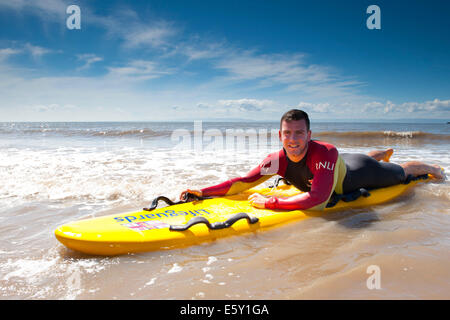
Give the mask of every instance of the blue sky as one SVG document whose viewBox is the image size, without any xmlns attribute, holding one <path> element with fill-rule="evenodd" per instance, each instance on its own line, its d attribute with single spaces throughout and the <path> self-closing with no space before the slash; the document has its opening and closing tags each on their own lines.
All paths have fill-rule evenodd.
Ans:
<svg viewBox="0 0 450 320">
<path fill-rule="evenodd" d="M 290 108 L 302 108 L 317 120 L 349 119 L 382 120 L 423 118 L 448 120 L 450 116 L 450 1 L 180 1 L 170 0 L 152 1 L 0 0 L 0 121 L 135 121 L 232 119 L 276 120 Z M 81 30 L 68 30 L 66 8 L 72 4 L 79 5 L 81 12 Z M 369 30 L 366 25 L 368 5 L 378 5 L 381 11 L 381 30 Z"/>
</svg>

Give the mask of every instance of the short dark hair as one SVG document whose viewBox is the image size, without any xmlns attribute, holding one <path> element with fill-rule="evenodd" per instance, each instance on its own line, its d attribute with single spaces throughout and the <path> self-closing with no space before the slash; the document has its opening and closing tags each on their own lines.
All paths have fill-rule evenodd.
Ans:
<svg viewBox="0 0 450 320">
<path fill-rule="evenodd" d="M 282 117 L 280 121 L 280 129 L 281 131 L 283 121 L 294 121 L 305 120 L 306 125 L 308 132 L 310 129 L 310 121 L 307 113 L 301 110 L 297 109 L 292 109 L 288 111 L 282 116 Z"/>
</svg>

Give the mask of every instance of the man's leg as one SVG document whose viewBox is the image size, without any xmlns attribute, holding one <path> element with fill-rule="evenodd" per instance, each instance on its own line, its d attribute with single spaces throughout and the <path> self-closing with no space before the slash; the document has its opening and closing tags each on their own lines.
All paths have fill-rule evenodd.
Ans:
<svg viewBox="0 0 450 320">
<path fill-rule="evenodd" d="M 377 160 L 378 155 L 373 152 L 372 153 L 375 157 L 370 156 L 366 154 L 353 153 L 351 154 L 340 154 L 345 162 L 347 170 L 343 183 L 343 190 L 345 194 L 362 188 L 369 189 L 383 188 L 402 183 L 405 181 L 406 177 L 404 169 L 400 165 L 388 162 L 382 162 Z"/>
<path fill-rule="evenodd" d="M 392 155 L 394 150 L 391 148 L 384 150 L 377 150 L 371 151 L 367 154 L 371 157 L 378 161 L 390 162 L 389 161 L 389 160 Z"/>
<path fill-rule="evenodd" d="M 416 161 L 411 161 L 399 165 L 404 169 L 406 177 L 410 174 L 414 176 L 424 175 L 425 174 L 429 174 L 433 175 L 436 179 L 443 179 L 444 177 L 443 172 L 440 166 L 436 165 L 429 165 L 422 162 Z M 369 151 L 368 155 L 378 161 L 388 162 L 393 153 L 393 149 L 391 148 L 384 150 L 379 150 Z"/>
<path fill-rule="evenodd" d="M 347 172 L 343 182 L 343 190 L 345 194 L 362 188 L 370 189 L 381 188 L 403 183 L 408 175 L 418 176 L 425 174 L 430 174 L 438 179 L 444 179 L 445 176 L 438 165 L 430 165 L 416 161 L 407 162 L 403 164 L 398 164 L 387 162 L 381 162 L 376 160 L 376 158 L 365 154 L 341 154 L 347 168 Z"/>
<path fill-rule="evenodd" d="M 417 176 L 426 174 L 430 174 L 436 178 L 438 179 L 442 179 L 444 178 L 443 171 L 442 171 L 440 166 L 438 165 L 429 165 L 422 162 L 416 161 L 412 161 L 401 164 L 400 165 L 404 170 L 406 177 L 410 174 L 414 176 Z"/>
</svg>

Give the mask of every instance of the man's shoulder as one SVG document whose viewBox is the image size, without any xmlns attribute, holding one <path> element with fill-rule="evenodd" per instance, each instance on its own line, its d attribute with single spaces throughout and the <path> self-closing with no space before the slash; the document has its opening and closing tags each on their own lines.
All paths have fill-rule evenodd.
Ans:
<svg viewBox="0 0 450 320">
<path fill-rule="evenodd" d="M 315 140 L 311 140 L 308 149 L 308 157 L 307 162 L 308 166 L 312 171 L 317 169 L 321 167 L 320 164 L 331 162 L 335 162 L 338 157 L 338 153 L 337 148 L 333 145 L 329 143 Z"/>
<path fill-rule="evenodd" d="M 332 144 L 327 142 L 316 140 L 311 140 L 309 143 L 309 147 L 308 149 L 312 151 L 322 152 L 333 151 L 337 151 L 337 148 Z"/>
</svg>

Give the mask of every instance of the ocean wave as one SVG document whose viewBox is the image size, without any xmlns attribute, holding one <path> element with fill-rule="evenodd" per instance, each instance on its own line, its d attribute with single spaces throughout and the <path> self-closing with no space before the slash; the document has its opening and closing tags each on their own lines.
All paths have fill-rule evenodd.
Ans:
<svg viewBox="0 0 450 320">
<path fill-rule="evenodd" d="M 29 129 L 19 130 L 15 129 L 5 130 L 6 129 L 0 130 L 0 134 L 21 136 L 50 136 L 77 137 L 136 137 L 141 138 L 164 137 L 169 137 L 172 133 L 172 131 L 165 130 L 161 131 L 155 131 L 147 128 L 141 129 L 128 129 L 124 130 L 116 129 L 71 129 L 69 130 L 61 128 L 37 128 L 35 129 Z"/>
<path fill-rule="evenodd" d="M 352 131 L 342 132 L 328 131 L 313 133 L 313 138 L 325 138 L 348 139 L 384 139 L 388 138 L 393 139 L 399 139 L 428 140 L 437 140 L 446 141 L 450 142 L 450 135 L 430 133 L 421 131 L 392 131 L 389 130 L 385 131 Z"/>
<path fill-rule="evenodd" d="M 171 132 L 172 131 L 154 131 L 150 129 L 131 129 L 129 130 L 106 130 L 96 131 L 89 134 L 92 136 L 117 137 L 134 137 L 132 136 L 141 137 L 151 137 L 170 136 Z"/>
</svg>

